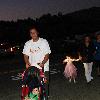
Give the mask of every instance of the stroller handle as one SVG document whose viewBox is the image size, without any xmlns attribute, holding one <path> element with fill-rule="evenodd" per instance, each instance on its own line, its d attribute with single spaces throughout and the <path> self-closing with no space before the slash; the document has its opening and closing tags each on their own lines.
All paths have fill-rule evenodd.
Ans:
<svg viewBox="0 0 100 100">
<path fill-rule="evenodd" d="M 39 69 L 41 69 L 43 68 L 38 65 L 38 64 L 34 64 L 35 67 Z"/>
</svg>

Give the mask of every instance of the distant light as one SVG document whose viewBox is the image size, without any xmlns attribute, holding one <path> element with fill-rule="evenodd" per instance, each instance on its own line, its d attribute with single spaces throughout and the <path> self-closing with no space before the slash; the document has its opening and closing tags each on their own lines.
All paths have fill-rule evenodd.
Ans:
<svg viewBox="0 0 100 100">
<path fill-rule="evenodd" d="M 13 48 L 15 48 L 14 46 Z"/>
<path fill-rule="evenodd" d="M 2 43 L 1 45 L 3 45 Z"/>
<path fill-rule="evenodd" d="M 13 48 L 10 48 L 11 52 L 13 51 Z"/>
</svg>

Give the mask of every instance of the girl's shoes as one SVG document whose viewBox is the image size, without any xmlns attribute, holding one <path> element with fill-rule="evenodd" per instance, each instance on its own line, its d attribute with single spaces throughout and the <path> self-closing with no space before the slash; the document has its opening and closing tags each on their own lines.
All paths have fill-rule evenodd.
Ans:
<svg viewBox="0 0 100 100">
<path fill-rule="evenodd" d="M 76 83 L 76 80 L 74 78 L 74 83 Z"/>
<path fill-rule="evenodd" d="M 70 78 L 69 80 L 70 84 L 72 80 Z M 76 83 L 76 80 L 74 78 L 74 83 Z"/>
<path fill-rule="evenodd" d="M 69 79 L 69 82 L 71 82 L 71 79 Z"/>
</svg>

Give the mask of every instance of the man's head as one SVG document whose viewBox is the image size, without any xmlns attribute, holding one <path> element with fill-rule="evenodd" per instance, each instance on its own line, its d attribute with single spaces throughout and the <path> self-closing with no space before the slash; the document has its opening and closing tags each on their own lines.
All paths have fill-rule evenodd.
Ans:
<svg viewBox="0 0 100 100">
<path fill-rule="evenodd" d="M 84 38 L 84 42 L 90 42 L 91 40 L 91 39 L 89 35 L 86 35 Z"/>
<path fill-rule="evenodd" d="M 33 40 L 37 40 L 38 38 L 39 31 L 38 31 L 37 27 L 34 26 L 30 28 L 30 35 Z"/>
<path fill-rule="evenodd" d="M 97 34 L 97 40 L 100 41 L 100 34 Z"/>
</svg>

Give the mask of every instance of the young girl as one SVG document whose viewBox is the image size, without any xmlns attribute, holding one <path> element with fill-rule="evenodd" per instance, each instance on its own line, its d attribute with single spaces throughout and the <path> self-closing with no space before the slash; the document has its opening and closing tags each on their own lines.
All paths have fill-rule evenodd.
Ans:
<svg viewBox="0 0 100 100">
<path fill-rule="evenodd" d="M 67 78 L 69 78 L 69 81 L 70 83 L 73 78 L 74 82 L 75 83 L 76 83 L 76 79 L 75 81 L 77 74 L 77 68 L 73 65 L 73 61 L 79 61 L 81 59 L 71 59 L 71 57 L 67 56 L 66 55 L 66 59 L 62 62 L 65 63 L 67 62 L 66 67 L 65 65 L 64 76 Z"/>
</svg>

